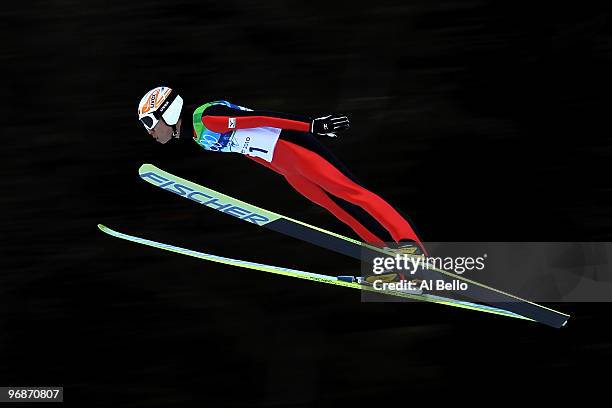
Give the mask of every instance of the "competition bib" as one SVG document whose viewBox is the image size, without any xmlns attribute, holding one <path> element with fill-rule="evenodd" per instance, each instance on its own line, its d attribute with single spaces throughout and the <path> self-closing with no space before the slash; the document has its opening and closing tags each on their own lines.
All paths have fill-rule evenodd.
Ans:
<svg viewBox="0 0 612 408">
<path fill-rule="evenodd" d="M 260 128 L 242 129 L 236 130 L 233 136 L 232 151 L 251 156 L 258 157 L 266 161 L 271 162 L 273 157 L 274 150 L 280 134 L 281 129 L 270 127 L 258 127 Z"/>
</svg>

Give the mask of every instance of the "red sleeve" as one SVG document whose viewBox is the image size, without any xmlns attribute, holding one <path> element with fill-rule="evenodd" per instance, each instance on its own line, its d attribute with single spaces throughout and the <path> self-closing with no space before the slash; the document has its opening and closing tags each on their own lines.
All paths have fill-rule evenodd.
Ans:
<svg viewBox="0 0 612 408">
<path fill-rule="evenodd" d="M 296 120 L 275 117 L 265 116 L 241 116 L 237 117 L 227 116 L 210 116 L 206 115 L 201 118 L 205 127 L 215 132 L 224 133 L 236 129 L 241 129 L 261 127 L 271 127 L 306 132 L 310 132 L 310 123 Z"/>
</svg>

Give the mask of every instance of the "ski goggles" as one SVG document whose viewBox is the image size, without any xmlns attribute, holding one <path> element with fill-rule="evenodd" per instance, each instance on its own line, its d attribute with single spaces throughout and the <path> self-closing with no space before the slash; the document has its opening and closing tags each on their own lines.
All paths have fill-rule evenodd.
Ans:
<svg viewBox="0 0 612 408">
<path fill-rule="evenodd" d="M 157 124 L 160 120 L 165 119 L 164 115 L 169 109 L 173 104 L 178 95 L 178 94 L 172 91 L 159 109 L 155 111 L 146 114 L 140 117 L 141 122 L 147 130 L 152 130 Z"/>
<path fill-rule="evenodd" d="M 141 122 L 147 130 L 151 130 L 156 126 L 159 121 L 159 118 L 155 115 L 156 112 L 151 113 L 147 114 L 139 119 Z"/>
</svg>

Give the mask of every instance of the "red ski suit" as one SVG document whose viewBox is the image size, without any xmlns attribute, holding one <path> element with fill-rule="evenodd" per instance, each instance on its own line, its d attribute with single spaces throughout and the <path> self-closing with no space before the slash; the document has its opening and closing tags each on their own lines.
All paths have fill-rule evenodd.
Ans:
<svg viewBox="0 0 612 408">
<path fill-rule="evenodd" d="M 391 241 L 412 240 L 422 245 L 418 237 L 408 221 L 386 201 L 361 185 L 326 147 L 317 140 L 317 136 L 309 132 L 311 122 L 310 118 L 274 112 L 254 111 L 242 111 L 223 106 L 214 106 L 203 112 L 202 122 L 208 129 L 222 133 L 237 129 L 268 127 L 282 129 L 270 162 L 257 157 L 247 156 L 258 163 L 282 175 L 294 189 L 313 202 L 326 209 L 341 221 L 350 226 L 363 241 L 378 244 Z"/>
</svg>

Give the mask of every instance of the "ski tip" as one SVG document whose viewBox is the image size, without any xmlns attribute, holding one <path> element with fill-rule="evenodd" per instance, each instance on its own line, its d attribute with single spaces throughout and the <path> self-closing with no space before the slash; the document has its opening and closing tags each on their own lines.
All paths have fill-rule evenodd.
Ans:
<svg viewBox="0 0 612 408">
<path fill-rule="evenodd" d="M 97 224 L 97 226 L 101 231 L 106 232 L 104 231 L 108 228 L 102 224 Z"/>
<path fill-rule="evenodd" d="M 152 166 L 152 165 L 148 163 L 146 163 L 142 164 L 139 168 L 139 173 L 140 173 L 144 172 L 147 168 Z"/>
</svg>

